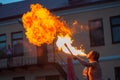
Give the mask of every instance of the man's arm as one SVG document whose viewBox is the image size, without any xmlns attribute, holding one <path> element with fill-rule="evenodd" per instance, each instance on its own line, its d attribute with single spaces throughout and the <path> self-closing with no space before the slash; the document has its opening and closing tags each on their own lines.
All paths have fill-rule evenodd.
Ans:
<svg viewBox="0 0 120 80">
<path fill-rule="evenodd" d="M 84 60 L 76 56 L 73 58 L 76 59 L 83 65 L 88 67 L 93 66 L 94 66 L 94 63 L 91 63 L 87 62 Z"/>
</svg>

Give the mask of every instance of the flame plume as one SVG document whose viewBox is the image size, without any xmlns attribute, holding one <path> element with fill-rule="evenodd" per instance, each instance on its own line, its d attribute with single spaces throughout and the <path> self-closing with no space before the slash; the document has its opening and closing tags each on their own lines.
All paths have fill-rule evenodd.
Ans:
<svg viewBox="0 0 120 80">
<path fill-rule="evenodd" d="M 71 33 L 70 29 L 67 26 L 65 22 L 65 21 L 62 20 L 62 22 L 58 16 L 54 16 L 54 15 L 50 13 L 51 12 L 42 6 L 43 5 L 37 4 L 31 4 L 30 6 L 31 10 L 26 13 L 23 14 L 22 19 L 23 25 L 26 32 L 25 32 L 27 39 L 28 37 L 29 42 L 35 45 L 40 46 L 40 45 L 45 43 L 49 44 L 52 43 L 55 38 L 58 37 L 56 44 L 57 44 L 58 48 L 63 50 L 66 53 L 70 53 L 69 51 L 64 44 L 66 44 L 73 54 L 77 55 L 78 54 L 85 55 L 83 51 L 83 49 L 79 49 L 79 50 L 72 46 Z M 75 24 L 77 24 L 76 22 Z"/>
<path fill-rule="evenodd" d="M 59 50 L 62 50 L 63 52 L 70 54 L 72 52 L 73 55 L 86 56 L 85 51 L 83 48 L 78 49 L 72 46 L 72 42 L 74 41 L 71 38 L 69 35 L 66 35 L 66 36 L 58 36 L 58 38 L 56 44 Z M 69 51 L 69 50 L 71 50 Z M 70 52 L 70 51 L 72 51 Z M 67 45 L 67 46 L 66 45 Z M 69 49 L 68 49 L 69 48 Z"/>
<path fill-rule="evenodd" d="M 68 34 L 71 35 L 70 29 L 67 28 L 69 27 L 67 27 L 65 22 L 64 21 L 60 21 L 59 17 L 55 16 L 54 15 L 49 12 L 51 11 L 49 11 L 41 5 L 39 4 L 31 4 L 30 6 L 31 10 L 24 14 L 23 13 L 22 19 L 23 25 L 26 32 L 26 34 L 25 32 L 27 39 L 28 37 L 29 42 L 35 45 L 39 46 L 44 43 L 50 44 L 54 40 L 57 35 L 64 35 Z"/>
</svg>

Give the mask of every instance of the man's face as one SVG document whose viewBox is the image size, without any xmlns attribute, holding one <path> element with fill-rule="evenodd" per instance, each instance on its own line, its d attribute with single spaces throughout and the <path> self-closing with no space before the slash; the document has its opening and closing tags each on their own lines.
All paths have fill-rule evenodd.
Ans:
<svg viewBox="0 0 120 80">
<path fill-rule="evenodd" d="M 88 53 L 87 56 L 88 59 L 93 59 L 94 55 L 93 56 L 93 51 L 92 51 Z"/>
</svg>

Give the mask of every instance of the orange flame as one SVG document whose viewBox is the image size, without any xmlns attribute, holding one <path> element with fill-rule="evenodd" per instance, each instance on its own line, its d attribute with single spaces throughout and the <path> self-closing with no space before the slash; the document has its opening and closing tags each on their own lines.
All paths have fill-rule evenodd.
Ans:
<svg viewBox="0 0 120 80">
<path fill-rule="evenodd" d="M 50 11 L 49 11 L 45 8 L 43 8 L 43 6 L 39 4 L 31 4 L 30 9 L 31 7 L 31 11 L 28 12 L 23 15 L 22 18 L 23 25 L 25 29 L 26 33 L 25 32 L 27 39 L 28 37 L 29 42 L 35 45 L 39 46 L 44 43 L 45 43 L 49 44 L 53 42 L 53 41 L 57 35 L 65 35 L 67 34 L 71 35 L 70 29 L 67 28 L 69 27 L 67 27 L 65 22 L 64 21 L 60 21 L 59 18 L 60 17 L 57 17 L 50 13 Z"/>
<path fill-rule="evenodd" d="M 58 36 L 58 38 L 56 44 L 59 50 L 61 50 L 65 52 L 66 53 L 70 54 L 70 51 L 67 49 L 69 48 L 71 51 L 73 55 L 75 55 L 86 56 L 85 51 L 84 49 L 78 49 L 72 46 L 72 43 L 73 41 L 69 35 L 65 35 L 67 36 Z M 65 44 L 69 47 L 67 48 L 65 45 Z"/>
<path fill-rule="evenodd" d="M 78 54 L 85 55 L 83 49 L 79 49 L 79 50 L 71 45 L 72 43 L 71 37 L 69 36 L 71 36 L 71 32 L 69 28 L 67 26 L 65 22 L 66 21 L 60 21 L 59 17 L 55 16 L 54 15 L 49 12 L 51 11 L 49 11 L 41 5 L 39 4 L 31 4 L 30 9 L 31 7 L 31 10 L 23 15 L 22 18 L 23 25 L 26 32 L 26 34 L 25 32 L 27 39 L 28 37 L 29 42 L 35 45 L 40 46 L 40 45 L 45 43 L 49 44 L 52 43 L 55 38 L 58 37 L 58 39 L 56 43 L 59 48 L 60 49 L 61 49 L 66 53 L 70 53 L 69 51 L 64 44 L 66 44 L 73 54 L 78 55 Z M 75 25 L 78 23 L 76 22 L 73 24 Z"/>
</svg>

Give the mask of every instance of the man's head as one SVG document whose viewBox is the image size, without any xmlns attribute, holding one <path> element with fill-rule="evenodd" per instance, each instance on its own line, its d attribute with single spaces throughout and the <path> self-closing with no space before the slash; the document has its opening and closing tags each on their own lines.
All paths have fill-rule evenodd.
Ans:
<svg viewBox="0 0 120 80">
<path fill-rule="evenodd" d="M 90 59 L 97 61 L 98 61 L 98 60 L 100 56 L 98 52 L 96 51 L 91 51 L 87 54 L 87 58 Z"/>
</svg>

